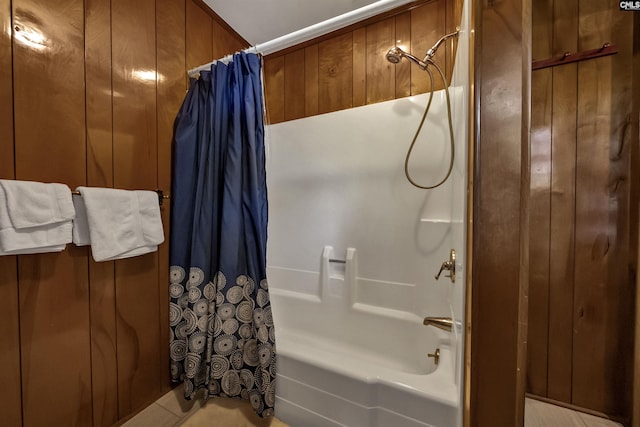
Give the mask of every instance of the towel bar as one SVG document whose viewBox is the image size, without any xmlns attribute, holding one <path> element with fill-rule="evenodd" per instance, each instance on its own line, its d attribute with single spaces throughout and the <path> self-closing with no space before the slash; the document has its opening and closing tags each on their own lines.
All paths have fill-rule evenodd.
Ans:
<svg viewBox="0 0 640 427">
<path fill-rule="evenodd" d="M 159 204 L 161 207 L 163 204 L 163 200 L 166 199 L 170 199 L 170 195 L 165 195 L 163 191 L 164 190 L 159 189 L 153 190 L 158 194 Z M 80 195 L 82 194 L 78 191 L 72 191 L 70 192 L 74 195 Z"/>
</svg>

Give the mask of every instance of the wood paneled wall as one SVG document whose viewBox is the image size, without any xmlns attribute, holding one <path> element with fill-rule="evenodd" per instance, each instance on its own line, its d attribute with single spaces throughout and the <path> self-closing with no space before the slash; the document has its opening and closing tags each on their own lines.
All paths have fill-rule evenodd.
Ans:
<svg viewBox="0 0 640 427">
<path fill-rule="evenodd" d="M 81 185 L 135 189 L 170 189 L 173 122 L 188 86 L 185 70 L 241 49 L 248 45 L 219 18 L 193 0 L 145 0 L 130 2 L 123 0 L 0 0 L 0 178 L 66 183 L 72 188 Z M 63 253 L 0 257 L 0 290 L 4 300 L 3 320 L 0 324 L 0 383 L 0 418 L 5 426 L 75 425 L 80 426 L 108 426 L 131 415 L 169 389 L 168 337 L 168 246 L 165 242 L 156 253 L 120 261 L 95 263 L 88 249 L 69 245 Z M 165 235 L 168 241 L 169 205 L 162 206 Z M 41 45 L 29 32 L 38 31 L 44 36 Z"/>
<path fill-rule="evenodd" d="M 428 92 L 429 86 L 428 74 L 404 60 L 396 66 L 385 60 L 386 51 L 396 45 L 420 57 L 445 33 L 454 31 L 459 24 L 462 10 L 462 0 L 422 0 L 305 43 L 267 56 L 264 62 L 265 88 L 268 120 L 271 124 Z M 456 43 L 453 39 L 440 48 L 435 58 L 450 79 Z M 437 90 L 444 86 L 436 74 L 434 81 Z"/>
<path fill-rule="evenodd" d="M 640 47 L 640 41 L 633 36 L 633 13 L 620 11 L 617 3 L 594 0 L 548 0 L 533 3 L 533 58 L 542 59 L 572 52 L 597 48 L 607 41 L 618 45 L 620 52 L 616 55 L 534 71 L 532 77 L 532 129 L 531 236 L 530 304 L 527 390 L 533 394 L 626 419 L 631 415 L 634 296 L 635 288 L 637 221 L 631 213 L 638 201 L 631 190 L 638 178 L 637 167 L 631 160 L 638 143 L 636 116 L 632 115 L 632 92 L 634 51 Z"/>
</svg>

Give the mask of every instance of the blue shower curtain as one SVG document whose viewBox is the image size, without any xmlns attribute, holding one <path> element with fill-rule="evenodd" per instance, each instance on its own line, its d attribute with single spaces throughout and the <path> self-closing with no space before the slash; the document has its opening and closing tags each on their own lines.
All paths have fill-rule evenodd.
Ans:
<svg viewBox="0 0 640 427">
<path fill-rule="evenodd" d="M 275 337 L 266 274 L 267 205 L 262 95 L 260 58 L 256 54 L 237 53 L 228 65 L 218 62 L 208 71 L 201 72 L 199 79 L 191 79 L 188 93 L 176 120 L 174 145 L 170 249 L 170 352 L 172 381 L 184 383 L 185 398 L 192 398 L 198 389 L 203 388 L 206 396 L 224 396 L 247 399 L 259 415 L 265 417 L 273 415 L 275 396 Z"/>
</svg>

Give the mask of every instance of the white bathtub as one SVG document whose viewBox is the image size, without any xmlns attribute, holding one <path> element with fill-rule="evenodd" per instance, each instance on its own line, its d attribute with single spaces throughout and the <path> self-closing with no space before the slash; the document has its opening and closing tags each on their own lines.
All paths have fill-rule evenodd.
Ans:
<svg viewBox="0 0 640 427">
<path fill-rule="evenodd" d="M 358 260 L 356 248 L 348 248 L 343 263 L 331 262 L 337 258 L 332 247 L 326 246 L 318 260 L 318 272 L 306 271 L 270 266 L 268 270 L 271 303 L 273 310 L 278 357 L 277 372 L 277 416 L 294 427 L 330 427 L 337 426 L 360 427 L 454 427 L 459 413 L 459 389 L 455 381 L 456 345 L 457 329 L 449 332 L 422 325 L 422 318 L 407 311 L 385 308 L 380 305 L 387 300 L 385 292 L 394 292 L 394 288 L 374 288 L 379 305 L 366 304 L 359 301 L 376 299 L 365 292 L 371 283 L 358 276 Z M 437 348 L 440 352 L 439 363 L 428 357 L 427 353 L 435 353 Z"/>
<path fill-rule="evenodd" d="M 454 426 L 459 405 L 459 392 L 454 380 L 453 353 L 449 333 L 422 325 L 421 319 L 389 315 L 370 306 L 367 312 L 359 308 L 337 307 L 341 301 L 322 301 L 300 294 L 271 287 L 270 293 L 277 333 L 278 369 L 276 400 L 277 416 L 294 427 L 391 427 Z M 433 353 L 437 347 L 440 351 L 440 361 L 437 367 L 427 353 Z"/>
</svg>

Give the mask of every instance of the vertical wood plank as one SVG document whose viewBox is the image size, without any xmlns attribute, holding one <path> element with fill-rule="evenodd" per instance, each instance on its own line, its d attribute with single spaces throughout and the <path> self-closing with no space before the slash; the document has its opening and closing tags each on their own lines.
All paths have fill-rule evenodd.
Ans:
<svg viewBox="0 0 640 427">
<path fill-rule="evenodd" d="M 84 82 L 84 17 L 82 0 L 56 0 L 43 4 L 34 0 L 17 0 L 13 2 L 14 14 L 14 24 L 23 32 L 34 31 L 39 32 L 47 39 L 41 44 L 30 44 L 17 35 L 14 44 L 14 86 L 16 175 L 18 179 L 29 179 L 65 183 L 73 188 L 85 182 L 85 161 L 86 157 L 85 136 L 84 87 L 80 82 Z"/>
<path fill-rule="evenodd" d="M 552 160 L 551 208 L 550 215 L 552 240 L 549 267 L 550 273 L 549 320 L 548 397 L 565 402 L 571 402 L 571 387 L 573 348 L 573 291 L 575 284 L 573 267 L 574 261 L 575 193 L 577 74 L 576 64 L 553 68 L 553 116 L 552 133 L 553 137 Z M 555 2 L 553 6 L 554 28 L 553 52 L 548 57 L 570 50 L 575 52 L 577 48 L 578 29 L 577 25 L 578 1 Z"/>
<path fill-rule="evenodd" d="M 112 29 L 113 47 L 112 51 L 113 75 L 114 179 L 115 188 L 134 189 L 155 189 L 157 182 L 156 111 L 156 74 L 155 1 L 147 0 L 136 3 L 136 7 L 132 7 L 123 0 L 112 0 Z M 137 103 L 131 103 L 129 99 L 138 99 Z"/>
<path fill-rule="evenodd" d="M 409 96 L 411 95 L 411 83 L 412 65 L 407 61 L 402 61 L 395 65 L 395 98 L 399 98 Z M 405 12 L 395 17 L 395 45 L 399 46 L 404 50 L 410 52 L 411 50 L 411 12 Z"/>
<path fill-rule="evenodd" d="M 639 233 L 640 221 L 634 223 L 632 219 L 630 240 L 636 244 L 631 246 L 630 254 L 631 264 L 631 272 L 635 272 L 636 286 L 635 298 L 632 298 L 630 304 L 635 305 L 635 334 L 634 359 L 631 361 L 634 381 L 629 397 L 632 401 L 627 404 L 632 408 L 630 412 L 632 427 L 640 427 L 640 369 L 636 368 L 640 365 L 640 308 L 640 292 L 636 292 L 640 287 L 640 277 L 637 273 L 640 265 L 640 244 Z M 634 55 L 631 69 L 633 77 L 632 84 L 632 110 L 629 122 L 631 152 L 630 159 L 632 176 L 631 181 L 631 197 L 630 218 L 639 218 L 640 204 L 640 189 L 638 177 L 640 173 L 638 166 L 640 162 L 640 151 L 639 147 L 640 139 L 640 55 Z M 632 26 L 633 41 L 640 40 L 640 17 L 635 14 Z"/>
<path fill-rule="evenodd" d="M 267 123 L 272 124 L 279 123 L 284 121 L 284 112 L 285 108 L 284 101 L 284 56 L 270 57 L 265 58 L 264 63 L 265 94 L 267 113 Z"/>
<path fill-rule="evenodd" d="M 318 113 L 318 45 L 314 44 L 305 48 L 305 116 L 307 117 L 319 114 Z"/>
<path fill-rule="evenodd" d="M 385 55 L 389 48 L 395 45 L 395 18 L 389 18 L 382 21 L 366 26 L 366 64 L 368 77 L 366 81 L 366 103 L 369 104 L 383 101 L 395 98 L 395 66 L 385 59 Z"/>
<path fill-rule="evenodd" d="M 630 324 L 633 308 L 629 301 L 632 295 L 630 278 L 620 262 L 628 264 L 628 212 L 629 200 L 628 151 L 625 147 L 625 136 L 619 133 L 630 111 L 632 45 L 629 40 L 632 24 L 615 6 L 592 1 L 582 1 L 580 5 L 579 48 L 583 49 L 601 39 L 614 37 L 621 41 L 621 52 L 614 57 L 603 58 L 578 64 L 578 147 L 576 173 L 576 288 L 574 294 L 574 312 L 573 403 L 610 414 L 629 415 L 628 399 L 621 395 L 621 390 L 628 390 L 630 375 Z"/>
<path fill-rule="evenodd" d="M 366 101 L 367 68 L 366 55 L 366 28 L 360 28 L 353 31 L 353 107 L 365 105 Z"/>
<path fill-rule="evenodd" d="M 1 256 L 0 261 L 0 292 L 4 298 L 3 320 L 0 326 L 0 365 L 4 367 L 0 374 L 0 382 L 4 385 L 0 393 L 0 419 L 9 426 L 22 426 L 21 382 L 20 373 L 19 303 L 17 269 L 17 258 L 13 256 Z M 12 75 L 12 50 L 11 41 L 12 25 L 10 0 L 0 0 L 0 179 L 14 179 L 14 151 Z"/>
<path fill-rule="evenodd" d="M 117 341 L 119 416 L 122 418 L 151 403 L 159 397 L 162 385 L 159 375 L 161 360 L 165 353 L 159 353 L 160 343 L 159 333 L 158 256 L 157 252 L 138 257 L 116 261 Z"/>
<path fill-rule="evenodd" d="M 284 74 L 284 120 L 291 120 L 304 117 L 305 113 L 305 53 L 304 49 L 300 49 L 285 55 L 284 60 L 285 67 Z"/>
<path fill-rule="evenodd" d="M 85 0 L 85 59 L 86 101 L 87 163 L 87 182 L 88 186 L 113 187 L 113 145 L 112 122 L 111 51 L 111 6 L 109 0 Z M 91 358 L 93 421 L 94 426 L 110 426 L 118 420 L 118 400 L 116 347 L 115 291 L 114 262 L 97 263 L 90 258 L 89 265 L 91 328 Z"/>
<path fill-rule="evenodd" d="M 429 48 L 445 33 L 445 23 L 444 8 L 441 8 L 440 3 L 446 0 L 437 0 L 411 10 L 411 44 L 412 54 L 420 58 L 424 57 Z M 430 90 L 430 85 L 428 76 L 425 72 L 413 71 L 411 77 L 411 95 L 415 95 L 426 92 Z M 433 58 L 443 69 L 444 65 L 444 49 L 440 49 Z M 435 90 L 443 89 L 443 85 L 440 78 L 434 73 L 434 86 Z"/>
<path fill-rule="evenodd" d="M 82 0 L 58 0 L 44 3 L 27 0 L 13 1 L 14 24 L 22 34 L 38 31 L 45 37 L 42 43 L 29 44 L 27 38 L 17 36 L 14 45 L 14 86 L 16 179 L 49 182 L 62 182 L 72 187 L 86 183 L 84 64 L 84 16 Z M 23 426 L 58 425 L 90 425 L 92 421 L 87 251 L 69 245 L 63 253 L 20 256 L 19 264 Z"/>
<path fill-rule="evenodd" d="M 157 133 L 158 137 L 158 187 L 169 194 L 171 187 L 173 124 L 182 103 L 186 89 L 184 76 L 186 67 L 185 58 L 185 0 L 157 0 L 157 61 L 158 83 L 157 89 L 158 111 Z M 169 316 L 168 309 L 169 303 L 168 282 L 169 260 L 169 249 L 168 244 L 170 212 L 170 203 L 166 202 L 161 208 L 165 237 L 165 242 L 159 247 L 158 256 L 159 261 L 158 278 L 160 309 L 160 353 L 161 357 L 160 372 L 161 384 L 163 393 L 170 389 L 169 360 Z"/>
<path fill-rule="evenodd" d="M 86 98 L 87 165 L 87 180 L 89 186 L 113 187 L 112 131 L 112 116 L 111 101 L 113 94 L 111 83 L 111 9 L 109 0 L 86 0 L 85 9 L 85 57 L 86 79 Z"/>
<path fill-rule="evenodd" d="M 526 342 L 527 319 L 521 317 L 519 313 L 526 313 L 527 298 L 528 244 L 528 223 L 522 223 L 527 215 L 529 186 L 529 73 L 530 28 L 525 24 L 530 18 L 531 3 L 527 0 L 478 3 L 474 25 L 480 32 L 476 44 L 483 47 L 476 54 L 476 106 L 478 117 L 479 134 L 474 144 L 476 149 L 474 178 L 473 241 L 472 318 L 473 330 L 471 337 L 471 391 L 470 414 L 473 425 L 503 427 L 522 426 L 524 421 L 523 347 Z M 501 307 L 497 311 L 490 307 Z"/>
<path fill-rule="evenodd" d="M 124 0 L 112 0 L 112 35 L 113 87 L 114 93 L 128 94 L 122 98 L 114 96 L 113 103 L 114 150 L 114 184 L 117 188 L 132 189 L 157 189 L 156 68 L 156 53 L 155 0 L 140 0 L 134 5 Z M 153 253 L 133 258 L 116 261 L 116 293 L 118 386 L 119 414 L 121 418 L 127 415 L 158 397 L 161 387 L 159 375 L 161 362 L 159 328 L 158 253 Z M 207 40 L 210 45 L 211 39 L 210 34 Z"/>
<path fill-rule="evenodd" d="M 221 58 L 227 55 L 232 54 L 248 47 L 246 44 L 239 40 L 225 28 L 220 25 L 217 21 L 212 20 L 212 57 L 203 63 L 205 63 Z M 186 0 L 190 2 L 192 0 Z"/>
<path fill-rule="evenodd" d="M 319 43 L 319 112 L 324 113 L 348 108 L 352 107 L 353 73 L 353 44 L 352 33 L 348 33 Z"/>
<path fill-rule="evenodd" d="M 575 194 L 576 116 L 577 85 L 575 63 L 553 71 L 553 127 L 551 208 L 550 215 L 552 240 L 549 264 L 550 279 L 549 314 L 548 398 L 571 403 L 572 352 L 573 321 L 574 255 Z"/>
<path fill-rule="evenodd" d="M 535 73 L 532 82 L 532 144 L 531 148 L 532 164 L 531 209 L 530 213 L 531 233 L 535 238 L 531 239 L 530 246 L 531 265 L 529 279 L 530 283 L 529 302 L 530 306 L 528 340 L 527 379 L 529 392 L 543 397 L 547 395 L 547 370 L 549 343 L 549 276 L 550 228 L 549 219 L 550 201 L 551 119 L 552 82 L 551 77 L 551 69 L 541 73 Z"/>
<path fill-rule="evenodd" d="M 461 22 L 464 5 L 464 0 L 454 0 L 453 3 L 453 18 L 454 20 L 453 25 L 453 29 L 455 29 L 460 26 Z"/>
<path fill-rule="evenodd" d="M 114 262 L 105 262 L 97 263 L 91 257 L 89 264 L 90 309 L 91 317 L 91 355 L 92 395 L 94 426 L 111 426 L 118 420 L 117 352 L 115 305 L 115 273 Z"/>
<path fill-rule="evenodd" d="M 11 0 L 0 0 L 0 113 L 0 161 L 2 165 L 0 169 L 0 176 L 4 179 L 14 179 L 14 166 L 13 95 L 12 52 L 12 42 L 11 38 L 12 30 L 12 19 Z"/>
<path fill-rule="evenodd" d="M 186 0 L 186 59 L 187 69 L 191 69 L 209 62 L 217 58 L 212 58 L 213 48 L 213 20 L 202 8 L 191 0 Z M 216 45 L 216 49 L 220 48 Z"/>
<path fill-rule="evenodd" d="M 527 391 L 543 397 L 547 395 L 547 376 L 549 317 L 549 265 L 550 235 L 549 224 L 551 173 L 551 153 L 552 69 L 534 71 L 532 75 L 531 173 L 530 212 L 530 232 L 533 237 L 530 242 L 529 303 L 528 357 L 527 362 Z M 534 42 L 532 52 L 533 58 L 545 58 L 551 56 L 553 31 L 551 18 L 553 10 L 553 0 L 535 2 L 533 9 L 532 25 Z"/>
<path fill-rule="evenodd" d="M 443 52 L 442 60 L 439 64 L 445 74 L 447 81 L 450 83 L 453 69 L 453 46 L 454 40 L 450 39 L 443 43 L 439 49 Z M 444 18 L 444 31 L 442 35 L 451 33 L 454 29 L 455 25 L 453 25 L 453 0 L 444 0 L 439 2 L 438 15 Z"/>
<path fill-rule="evenodd" d="M 88 276 L 86 250 L 69 245 L 63 253 L 21 256 L 19 260 L 21 353 L 22 357 L 23 426 L 62 425 L 91 425 L 92 419 Z"/>
<path fill-rule="evenodd" d="M 573 386 L 574 390 L 573 401 L 576 405 L 602 410 L 602 403 L 606 400 L 602 373 L 592 368 L 605 366 L 607 350 L 604 346 L 606 330 L 602 326 L 607 320 L 603 305 L 606 294 L 606 259 L 611 243 L 608 226 L 609 197 L 607 185 L 608 175 L 609 130 L 608 113 L 609 90 L 600 86 L 592 87 L 593 82 L 600 78 L 606 82 L 606 68 L 610 68 L 610 59 L 604 58 L 597 64 L 593 62 L 578 64 L 578 138 L 580 145 L 577 155 L 575 258 L 574 329 Z"/>
<path fill-rule="evenodd" d="M 638 70 L 638 57 L 637 53 L 640 41 L 640 17 L 617 10 L 613 4 L 614 10 L 611 21 L 611 38 L 619 42 L 622 55 L 612 59 L 612 99 L 617 101 L 612 106 L 611 119 L 612 123 L 610 159 L 611 167 L 609 182 L 610 199 L 615 207 L 609 218 L 611 229 L 616 229 L 616 237 L 611 254 L 612 261 L 608 263 L 608 275 L 610 279 L 609 295 L 613 297 L 609 312 L 610 322 L 616 326 L 615 333 L 607 335 L 607 345 L 614 350 L 610 353 L 613 359 L 609 364 L 617 368 L 612 370 L 613 377 L 610 382 L 617 394 L 615 407 L 624 420 L 632 420 L 634 407 L 640 401 L 636 395 L 634 406 L 633 385 L 633 374 L 638 365 L 634 365 L 632 354 L 633 321 L 635 312 L 638 308 L 634 300 L 637 290 L 635 283 L 638 268 L 637 259 L 639 218 L 638 213 L 638 186 L 639 180 L 638 145 L 640 134 L 637 123 L 640 116 L 637 107 L 640 102 L 640 98 L 634 88 L 640 81 Z M 618 259 L 626 260 L 627 268 L 621 268 Z"/>
<path fill-rule="evenodd" d="M 452 17 L 450 21 L 448 16 L 447 18 L 447 33 L 452 32 L 460 28 L 464 4 L 464 0 L 454 0 L 449 3 L 452 3 Z M 447 45 L 448 52 L 447 53 L 447 57 L 450 58 L 451 68 L 451 74 L 455 66 L 455 58 L 456 60 L 458 41 L 459 37 L 454 37 Z M 451 81 L 451 76 L 448 76 L 449 81 Z"/>
<path fill-rule="evenodd" d="M 19 312 L 19 304 L 17 270 L 17 261 L 15 256 L 2 256 L 0 260 L 0 291 L 3 296 L 5 309 L 4 314 L 5 319 L 0 328 L 2 335 L 0 339 L 0 362 L 6 367 L 0 375 L 0 379 L 5 385 L 0 393 L 0 398 L 4 400 L 0 404 L 0 415 L 5 424 L 11 426 L 22 426 L 22 404 L 21 400 L 22 394 L 21 382 Z M 9 168 L 3 170 L 2 178 L 9 178 L 6 174 Z"/>
</svg>

